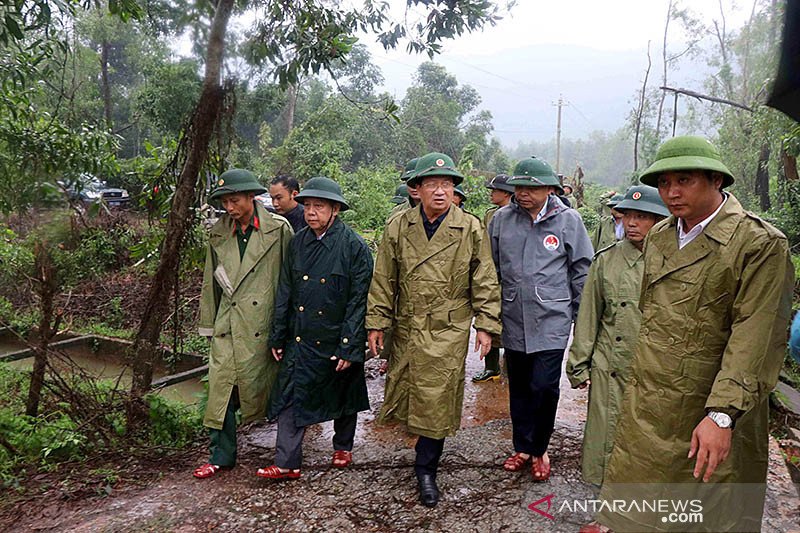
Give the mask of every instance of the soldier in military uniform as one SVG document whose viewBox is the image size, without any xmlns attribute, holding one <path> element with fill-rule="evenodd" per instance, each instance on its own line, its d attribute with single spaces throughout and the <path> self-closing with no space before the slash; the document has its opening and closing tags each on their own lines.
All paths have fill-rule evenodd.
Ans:
<svg viewBox="0 0 800 533">
<path fill-rule="evenodd" d="M 465 204 L 467 200 L 466 192 L 461 188 L 461 184 L 454 187 L 454 193 L 452 203 L 463 210 L 465 210 Z"/>
<path fill-rule="evenodd" d="M 401 183 L 396 189 L 395 194 L 390 201 L 397 206 L 405 203 L 408 201 L 409 195 L 407 186 L 405 183 Z"/>
<path fill-rule="evenodd" d="M 452 206 L 453 187 L 464 179 L 450 157 L 438 152 L 420 157 L 409 183 L 420 191 L 422 206 L 402 212 L 389 222 L 377 252 L 375 269 L 369 293 L 366 323 L 370 350 L 379 354 L 384 344 L 383 331 L 395 324 L 393 343 L 393 359 L 387 375 L 385 397 L 379 418 L 381 422 L 399 421 L 405 424 L 410 433 L 417 435 L 415 470 L 421 502 L 430 508 L 438 504 L 439 494 L 436 477 L 445 437 L 454 435 L 460 426 L 464 386 L 465 363 L 473 318 L 476 331 L 476 346 L 484 356 L 491 348 L 491 336 L 500 333 L 500 296 L 488 241 L 479 219 Z"/>
<path fill-rule="evenodd" d="M 644 273 L 640 304 L 642 319 L 613 447 L 600 493 L 601 500 L 665 499 L 701 502 L 703 531 L 759 531 L 761 527 L 768 461 L 769 394 L 775 384 L 785 356 L 787 330 L 795 276 L 785 235 L 743 207 L 726 189 L 735 181 L 715 147 L 704 138 L 687 136 L 670 139 L 659 148 L 654 162 L 641 176 L 642 183 L 656 187 L 672 215 L 649 231 L 644 250 Z M 597 521 L 617 531 L 686 530 L 686 524 L 668 522 L 658 513 L 630 508 L 601 509 Z"/>
<path fill-rule="evenodd" d="M 278 215 L 267 212 L 260 203 L 254 201 L 255 196 L 266 192 L 251 172 L 243 169 L 231 169 L 221 174 L 209 198 L 221 201 L 226 212 L 210 230 L 200 303 L 199 335 L 211 339 L 208 378 L 208 399 L 203 423 L 209 430 L 211 443 L 209 461 L 193 471 L 196 478 L 210 478 L 221 469 L 233 467 L 236 462 L 236 411 L 240 410 L 242 423 L 248 423 L 264 417 L 269 396 L 278 371 L 278 364 L 268 355 L 267 334 L 273 313 L 275 294 L 282 262 L 286 255 L 293 232 L 287 220 Z"/>
<path fill-rule="evenodd" d="M 420 197 L 418 192 L 413 184 L 409 186 L 408 181 L 413 175 L 418 159 L 419 158 L 413 158 L 407 162 L 400 177 L 401 181 L 406 184 L 406 188 L 408 195 L 407 199 L 394 207 L 387 218 L 387 224 L 396 214 L 401 213 L 406 210 L 415 207 L 419 204 Z"/>
<path fill-rule="evenodd" d="M 655 188 L 644 185 L 630 187 L 616 209 L 624 214 L 626 238 L 597 252 L 584 287 L 566 369 L 567 375 L 573 387 L 585 388 L 590 386 L 588 412 L 584 435 L 582 454 L 582 473 L 585 481 L 598 486 L 602 484 L 603 474 L 613 443 L 614 433 L 641 319 L 641 312 L 638 307 L 644 264 L 642 252 L 645 237 L 654 224 L 670 214 Z"/>
<path fill-rule="evenodd" d="M 372 274 L 373 262 L 368 246 L 357 234 L 339 219 L 338 214 L 349 208 L 338 184 L 326 177 L 314 177 L 295 198 L 304 203 L 307 227 L 296 234 L 290 244 L 287 257 L 282 266 L 270 339 L 272 353 L 280 367 L 268 414 L 269 418 L 278 420 L 275 465 L 257 470 L 257 476 L 273 479 L 299 479 L 302 459 L 302 441 L 307 426 L 334 419 L 333 454 L 332 466 L 342 468 L 350 465 L 358 412 L 369 409 L 364 370 L 366 331 L 364 324 L 367 293 Z"/>
<path fill-rule="evenodd" d="M 490 192 L 490 200 L 493 206 L 487 210 L 484 216 L 483 223 L 488 232 L 489 223 L 497 210 L 509 204 L 513 197 L 514 187 L 508 184 L 509 177 L 504 174 L 499 174 L 490 180 L 486 181 L 484 185 Z M 502 344 L 500 337 L 493 337 L 492 348 L 484 359 L 485 367 L 483 371 L 473 376 L 472 381 L 477 383 L 498 380 L 501 372 L 500 365 L 500 351 Z"/>
<path fill-rule="evenodd" d="M 592 236 L 591 240 L 594 250 L 602 249 L 624 238 L 624 227 L 622 219 L 622 213 L 613 208 L 625 197 L 621 194 L 615 194 L 604 204 L 609 210 L 610 214 L 601 218 Z"/>
<path fill-rule="evenodd" d="M 570 333 L 571 325 L 577 314 L 580 297 L 593 254 L 589 238 L 580 216 L 575 210 L 567 208 L 554 193 L 560 188 L 559 181 L 549 164 L 532 156 L 519 162 L 508 184 L 515 186 L 515 203 L 498 210 L 490 222 L 489 232 L 493 257 L 502 290 L 503 343 L 509 380 L 510 409 L 515 453 L 504 462 L 504 469 L 514 472 L 520 471 L 532 460 L 531 473 L 535 481 L 544 481 L 550 477 L 550 463 L 547 451 L 554 424 L 558 401 L 561 366 Z"/>
</svg>

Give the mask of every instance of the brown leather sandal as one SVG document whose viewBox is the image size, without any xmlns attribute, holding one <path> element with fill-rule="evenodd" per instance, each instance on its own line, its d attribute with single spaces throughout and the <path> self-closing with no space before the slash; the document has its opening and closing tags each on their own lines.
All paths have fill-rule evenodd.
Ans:
<svg viewBox="0 0 800 533">
<path fill-rule="evenodd" d="M 503 464 L 503 468 L 507 471 L 512 472 L 516 472 L 522 470 L 525 466 L 531 459 L 530 455 L 526 458 L 522 456 L 522 453 L 516 453 L 506 459 L 506 460 Z"/>
<path fill-rule="evenodd" d="M 352 454 L 350 451 L 340 450 L 336 450 L 333 455 L 332 462 L 332 466 L 339 468 L 345 468 L 352 463 Z"/>
</svg>

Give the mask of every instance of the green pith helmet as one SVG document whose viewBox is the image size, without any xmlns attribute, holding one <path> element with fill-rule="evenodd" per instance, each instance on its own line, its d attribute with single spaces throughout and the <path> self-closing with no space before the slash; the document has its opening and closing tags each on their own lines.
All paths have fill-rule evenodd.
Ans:
<svg viewBox="0 0 800 533">
<path fill-rule="evenodd" d="M 513 186 L 527 186 L 531 187 L 544 186 L 551 186 L 555 188 L 563 194 L 558 178 L 549 164 L 545 161 L 532 156 L 532 157 L 524 159 L 517 163 L 511 177 L 507 183 Z"/>
<path fill-rule="evenodd" d="M 456 168 L 452 158 L 443 153 L 433 152 L 419 158 L 412 175 L 408 178 L 407 182 L 408 186 L 417 187 L 425 177 L 440 176 L 451 177 L 455 185 L 459 184 L 463 181 L 464 177 Z"/>
<path fill-rule="evenodd" d="M 617 193 L 612 196 L 606 203 L 606 205 L 610 208 L 614 208 L 626 197 L 622 194 Z"/>
<path fill-rule="evenodd" d="M 300 193 L 295 196 L 295 200 L 300 201 L 306 198 L 319 198 L 334 201 L 341 204 L 340 211 L 345 211 L 349 209 L 349 206 L 342 195 L 341 187 L 336 182 L 329 178 L 325 177 L 314 177 L 308 180 Z"/>
<path fill-rule="evenodd" d="M 679 136 L 671 139 L 663 143 L 658 149 L 655 161 L 644 172 L 640 177 L 640 182 L 653 187 L 658 187 L 658 174 L 669 171 L 706 170 L 720 172 L 724 176 L 722 186 L 723 188 L 731 185 L 734 181 L 733 175 L 722 161 L 718 149 L 705 138 L 694 136 Z"/>
<path fill-rule="evenodd" d="M 620 211 L 631 210 L 641 211 L 665 217 L 670 215 L 669 211 L 663 202 L 656 188 L 645 185 L 638 185 L 636 186 L 631 186 L 626 192 L 623 200 L 618 203 L 614 208 Z"/>
<path fill-rule="evenodd" d="M 404 171 L 401 175 L 401 180 L 405 182 L 412 176 L 416 167 L 417 161 L 418 163 L 419 158 L 413 158 L 407 162 L 405 166 Z"/>
<path fill-rule="evenodd" d="M 225 195 L 242 192 L 252 192 L 258 195 L 267 192 L 267 189 L 262 186 L 252 172 L 244 169 L 230 169 L 220 175 L 216 182 L 215 187 L 209 196 L 209 200 L 216 200 Z"/>
<path fill-rule="evenodd" d="M 395 195 L 391 200 L 391 202 L 398 205 L 404 203 L 409 197 L 408 189 L 406 184 L 400 184 L 396 189 Z"/>
<path fill-rule="evenodd" d="M 500 190 L 514 194 L 514 186 L 507 184 L 510 177 L 504 174 L 500 174 L 489 180 L 484 183 L 484 185 L 486 188 L 494 190 Z"/>
<path fill-rule="evenodd" d="M 460 185 L 456 185 L 454 188 L 454 193 L 460 196 L 463 202 L 461 203 L 466 202 L 467 198 L 466 194 L 463 190 Z"/>
</svg>

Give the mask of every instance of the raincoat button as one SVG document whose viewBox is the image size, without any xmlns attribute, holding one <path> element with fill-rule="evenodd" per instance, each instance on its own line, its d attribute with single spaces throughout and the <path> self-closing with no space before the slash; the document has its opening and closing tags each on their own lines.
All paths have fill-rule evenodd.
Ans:
<svg viewBox="0 0 800 533">
<path fill-rule="evenodd" d="M 674 338 L 672 337 L 671 336 L 668 340 L 668 344 L 673 345 L 675 342 Z"/>
<path fill-rule="evenodd" d="M 618 342 L 619 342 L 623 339 L 622 338 L 621 336 L 617 336 L 615 340 Z"/>
<path fill-rule="evenodd" d="M 659 388 L 658 391 L 658 395 L 660 396 L 664 396 L 665 394 L 665 392 L 663 388 Z"/>
<path fill-rule="evenodd" d="M 642 327 L 641 333 L 646 336 L 649 334 L 649 329 L 645 327 L 643 329 Z"/>
<path fill-rule="evenodd" d="M 348 338 L 343 338 L 342 341 L 343 344 L 347 344 L 349 342 Z"/>
<path fill-rule="evenodd" d="M 320 341 L 316 341 L 316 343 L 314 343 L 318 346 L 322 344 L 321 343 Z"/>
<path fill-rule="evenodd" d="M 253 301 L 252 303 L 255 307 L 256 305 L 257 307 L 258 303 L 257 301 Z"/>
<path fill-rule="evenodd" d="M 256 332 L 255 335 L 255 337 L 259 337 L 260 336 L 260 332 Z"/>
<path fill-rule="evenodd" d="M 308 275 L 304 275 L 302 279 L 305 281 L 306 281 L 310 278 L 309 277 Z"/>
<path fill-rule="evenodd" d="M 622 307 L 626 307 L 626 302 L 623 302 L 619 305 Z"/>
<path fill-rule="evenodd" d="M 325 278 L 321 278 L 320 282 L 321 284 L 325 284 L 326 282 Z"/>
<path fill-rule="evenodd" d="M 685 291 L 687 289 L 687 285 L 685 283 L 681 283 L 681 286 L 680 287 L 682 291 Z"/>
<path fill-rule="evenodd" d="M 297 341 L 295 342 L 299 342 L 297 343 L 301 342 L 301 337 L 299 336 L 297 336 L 295 340 Z"/>
<path fill-rule="evenodd" d="M 237 303 L 236 305 L 236 302 L 232 302 L 231 305 L 232 307 L 236 307 Z"/>
<path fill-rule="evenodd" d="M 610 374 L 612 378 L 616 378 L 617 377 L 617 373 L 614 371 L 612 371 L 611 374 Z"/>
<path fill-rule="evenodd" d="M 221 336 L 219 337 L 223 338 L 227 335 L 224 333 L 223 333 L 219 335 Z"/>
<path fill-rule="evenodd" d="M 298 309 L 298 311 L 303 312 L 304 310 L 304 306 L 299 306 Z"/>
<path fill-rule="evenodd" d="M 318 310 L 318 315 L 321 316 L 323 315 L 323 311 L 321 309 L 319 312 Z"/>
</svg>

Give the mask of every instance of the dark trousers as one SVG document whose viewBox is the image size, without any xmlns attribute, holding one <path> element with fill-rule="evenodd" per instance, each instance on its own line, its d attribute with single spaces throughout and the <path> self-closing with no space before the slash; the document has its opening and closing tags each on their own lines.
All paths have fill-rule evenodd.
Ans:
<svg viewBox="0 0 800 533">
<path fill-rule="evenodd" d="M 288 404 L 279 414 L 277 420 L 278 424 L 275 463 L 279 468 L 298 469 L 302 463 L 302 442 L 305 432 L 306 426 L 296 426 L 295 421 L 293 404 Z M 357 412 L 334 420 L 334 435 L 332 441 L 334 450 L 352 451 L 357 421 Z"/>
<path fill-rule="evenodd" d="M 500 355 L 499 348 L 495 347 L 492 347 L 489 352 L 484 358 L 485 364 L 485 370 L 500 373 L 500 365 L 499 361 Z"/>
<path fill-rule="evenodd" d="M 423 436 L 419 436 L 415 447 L 416 454 L 415 465 L 415 472 L 417 476 L 425 474 L 429 474 L 436 477 L 439 463 L 443 451 L 444 439 L 435 439 Z"/>
<path fill-rule="evenodd" d="M 220 430 L 211 428 L 209 431 L 211 444 L 209 449 L 210 453 L 209 463 L 212 464 L 225 467 L 231 467 L 236 464 L 237 448 L 236 432 L 237 428 L 236 421 L 236 412 L 239 408 L 238 388 L 234 387 L 228 402 L 222 428 Z"/>
<path fill-rule="evenodd" d="M 559 385 L 564 350 L 549 350 L 527 354 L 506 348 L 505 352 L 509 385 L 510 409 L 513 431 L 513 444 L 516 452 L 529 454 L 535 457 L 540 457 L 546 452 L 553 430 L 560 392 Z"/>
</svg>

